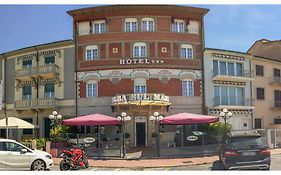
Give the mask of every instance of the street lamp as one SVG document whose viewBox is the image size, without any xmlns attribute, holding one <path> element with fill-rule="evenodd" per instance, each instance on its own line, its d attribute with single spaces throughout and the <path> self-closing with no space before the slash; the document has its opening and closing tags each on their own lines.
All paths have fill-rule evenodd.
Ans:
<svg viewBox="0 0 281 175">
<path fill-rule="evenodd" d="M 62 116 L 57 113 L 57 111 L 53 111 L 49 116 L 49 118 L 52 122 L 51 126 L 52 125 L 54 129 L 55 139 L 55 148 L 57 148 L 57 136 L 58 136 L 56 131 L 57 129 L 56 130 L 57 124 L 59 124 L 61 122 Z"/>
<path fill-rule="evenodd" d="M 120 121 L 121 121 L 122 131 L 122 146 L 123 144 L 122 149 L 123 154 L 122 156 L 123 158 L 126 154 L 125 141 L 125 132 L 124 134 L 125 128 L 125 122 L 130 121 L 131 119 L 131 117 L 130 116 L 126 116 L 128 115 L 124 112 L 122 112 L 120 116 L 117 116 L 117 120 Z"/>
<path fill-rule="evenodd" d="M 220 115 L 224 120 L 224 125 L 225 123 L 224 129 L 225 127 L 224 132 L 224 139 L 226 136 L 226 129 L 227 125 L 226 127 L 227 121 L 227 120 L 231 118 L 233 114 L 231 113 L 233 112 L 228 111 L 225 107 L 221 113 L 220 111 Z"/>
<path fill-rule="evenodd" d="M 156 152 L 158 157 L 160 156 L 159 143 L 159 125 L 161 120 L 163 120 L 163 116 L 158 113 L 159 112 L 154 112 L 153 116 L 149 116 L 151 117 L 149 118 L 152 122 L 153 120 L 155 124 L 156 134 Z"/>
</svg>

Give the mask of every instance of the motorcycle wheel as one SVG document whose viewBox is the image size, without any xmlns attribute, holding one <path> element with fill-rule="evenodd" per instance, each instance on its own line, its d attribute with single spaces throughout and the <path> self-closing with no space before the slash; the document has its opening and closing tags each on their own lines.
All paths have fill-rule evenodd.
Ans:
<svg viewBox="0 0 281 175">
<path fill-rule="evenodd" d="M 60 170 L 63 171 L 67 171 L 71 170 L 71 165 L 68 163 L 64 161 L 61 161 L 60 164 Z"/>
</svg>

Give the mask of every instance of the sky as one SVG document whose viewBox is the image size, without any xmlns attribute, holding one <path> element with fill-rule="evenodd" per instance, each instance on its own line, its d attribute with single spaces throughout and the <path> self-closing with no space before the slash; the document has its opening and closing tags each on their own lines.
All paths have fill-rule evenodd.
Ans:
<svg viewBox="0 0 281 175">
<path fill-rule="evenodd" d="M 195 5 L 193 4 L 189 6 L 200 7 L 210 9 L 209 13 L 205 17 L 205 39 L 206 47 L 246 52 L 255 41 L 260 39 L 279 40 L 281 39 L 281 34 L 280 30 L 281 26 L 281 5 L 204 5 Z M 93 6 L 95 5 L 0 5 L 0 53 L 11 51 L 18 49 L 35 45 L 69 39 L 73 39 L 72 24 L 72 19 L 66 12 L 70 10 Z"/>
</svg>

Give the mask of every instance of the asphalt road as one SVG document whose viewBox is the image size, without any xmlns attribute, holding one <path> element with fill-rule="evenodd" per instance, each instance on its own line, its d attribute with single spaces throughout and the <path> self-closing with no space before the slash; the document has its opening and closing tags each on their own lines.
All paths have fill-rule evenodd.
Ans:
<svg viewBox="0 0 281 175">
<path fill-rule="evenodd" d="M 78 171 L 133 171 L 131 170 L 136 171 L 186 171 L 193 170 L 191 171 L 202 170 L 208 171 L 217 170 L 224 170 L 224 169 L 221 164 L 220 161 L 216 161 L 211 164 L 196 165 L 192 165 L 175 167 L 155 168 L 142 168 L 135 169 L 131 168 L 99 168 L 91 167 L 87 169 L 75 170 Z M 281 163 L 280 165 L 281 159 L 281 154 L 276 154 L 278 155 L 273 155 L 271 156 L 272 160 L 271 165 L 271 171 L 278 170 L 280 171 L 281 169 Z M 51 171 L 59 171 L 59 169 L 58 165 L 54 165 L 56 166 L 52 167 Z"/>
</svg>

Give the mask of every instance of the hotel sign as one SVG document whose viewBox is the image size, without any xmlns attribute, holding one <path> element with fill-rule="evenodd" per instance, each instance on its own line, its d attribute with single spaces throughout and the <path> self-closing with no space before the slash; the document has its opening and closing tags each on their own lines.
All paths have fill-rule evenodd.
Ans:
<svg viewBox="0 0 281 175">
<path fill-rule="evenodd" d="M 169 103 L 169 96 L 167 96 L 163 94 L 125 94 L 123 95 L 116 95 L 116 96 L 112 98 L 112 103 L 128 103 L 138 101 L 147 101 L 160 102 Z"/>
<path fill-rule="evenodd" d="M 164 62 L 164 60 L 156 59 L 140 58 L 134 58 L 132 59 L 120 59 L 119 62 L 120 65 L 124 65 L 139 64 L 163 64 Z"/>
</svg>

